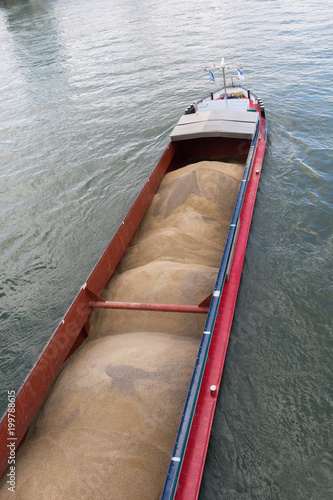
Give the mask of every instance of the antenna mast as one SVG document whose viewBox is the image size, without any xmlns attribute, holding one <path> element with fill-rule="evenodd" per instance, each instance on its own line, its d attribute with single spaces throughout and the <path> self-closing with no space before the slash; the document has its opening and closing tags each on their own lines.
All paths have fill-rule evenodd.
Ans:
<svg viewBox="0 0 333 500">
<path fill-rule="evenodd" d="M 224 57 L 223 59 L 222 57 L 221 66 L 223 73 L 224 87 L 225 95 L 224 97 L 226 101 L 226 110 L 227 108 L 227 96 L 226 85 L 225 72 L 225 68 Z"/>
</svg>

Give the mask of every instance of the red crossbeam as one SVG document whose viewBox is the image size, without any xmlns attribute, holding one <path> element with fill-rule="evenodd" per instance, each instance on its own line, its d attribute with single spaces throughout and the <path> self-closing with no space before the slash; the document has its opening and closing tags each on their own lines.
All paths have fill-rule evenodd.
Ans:
<svg viewBox="0 0 333 500">
<path fill-rule="evenodd" d="M 138 310 L 154 311 L 165 312 L 175 312 L 207 314 L 209 309 L 208 307 L 197 306 L 187 305 L 165 304 L 140 303 L 126 302 L 102 301 L 100 302 L 90 302 L 90 307 L 94 308 L 115 309 Z"/>
</svg>

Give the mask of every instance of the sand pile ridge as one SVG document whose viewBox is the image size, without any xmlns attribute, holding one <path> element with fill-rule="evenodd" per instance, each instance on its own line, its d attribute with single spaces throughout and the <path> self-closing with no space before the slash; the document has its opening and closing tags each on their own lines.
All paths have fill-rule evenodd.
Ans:
<svg viewBox="0 0 333 500">
<path fill-rule="evenodd" d="M 30 428 L 28 439 L 17 454 L 17 499 L 27 500 L 96 499 L 129 500 L 159 499 L 161 495 L 206 317 L 194 314 L 104 310 L 95 310 L 92 315 L 89 336 L 79 350 L 65 363 L 53 384 L 43 405 Z M 114 277 L 103 292 L 103 297 L 108 300 L 196 305 L 205 299 L 213 290 L 244 168 L 244 164 L 215 162 L 199 162 L 170 173 L 165 176 L 137 232 L 134 242 L 125 253 Z M 1 498 L 11 498 L 3 477 L 0 484 Z"/>
</svg>

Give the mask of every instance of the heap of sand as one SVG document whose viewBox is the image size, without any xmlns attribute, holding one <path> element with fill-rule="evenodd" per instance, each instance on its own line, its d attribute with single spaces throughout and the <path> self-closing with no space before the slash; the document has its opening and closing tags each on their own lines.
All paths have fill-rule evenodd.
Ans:
<svg viewBox="0 0 333 500">
<path fill-rule="evenodd" d="M 161 495 L 196 356 L 205 319 L 202 315 L 132 311 L 96 310 L 92 316 L 89 337 L 77 352 L 66 362 L 51 388 L 44 404 L 32 425 L 26 442 L 17 454 L 16 477 L 16 498 L 24 500 L 101 499 L 124 500 L 158 499 Z M 133 244 L 126 252 L 117 270 L 118 274 L 110 282 L 102 295 L 108 300 L 198 305 L 212 292 L 244 168 L 243 165 L 218 162 L 200 162 L 167 174 L 155 196 L 138 230 Z M 11 498 L 8 489 L 3 477 L 0 488 L 1 498 Z"/>
<path fill-rule="evenodd" d="M 140 225 L 133 243 L 125 253 L 118 268 L 118 274 L 109 284 L 104 291 L 103 296 L 104 300 L 198 305 L 212 292 L 223 252 L 233 211 L 245 165 L 229 163 L 203 161 L 172 172 L 165 176 L 145 216 Z M 135 332 L 139 322 L 141 331 L 159 331 L 162 324 L 164 332 L 177 335 L 190 335 L 197 338 L 201 335 L 205 320 L 202 316 L 174 313 L 138 312 L 106 309 L 93 311 L 89 339 L 121 332 Z"/>
</svg>

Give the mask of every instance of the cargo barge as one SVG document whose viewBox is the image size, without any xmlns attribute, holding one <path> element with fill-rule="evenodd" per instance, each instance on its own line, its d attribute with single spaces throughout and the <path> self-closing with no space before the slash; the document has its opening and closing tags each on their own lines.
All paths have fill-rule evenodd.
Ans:
<svg viewBox="0 0 333 500">
<path fill-rule="evenodd" d="M 13 403 L 0 422 L 0 438 L 1 496 L 6 494 L 11 442 L 16 450 L 21 447 L 15 456 L 16 485 L 19 498 L 45 498 L 76 498 L 131 498 L 194 499 L 198 496 L 234 311 L 267 138 L 266 112 L 261 101 L 252 91 L 234 84 L 222 88 L 191 104 L 170 134 L 170 142 L 131 208 L 17 394 Z M 72 466 L 72 477 L 61 483 L 67 460 Z M 41 476 L 33 479 L 33 470 L 38 470 Z M 96 408 L 95 418 L 90 407 L 89 402 Z"/>
</svg>

